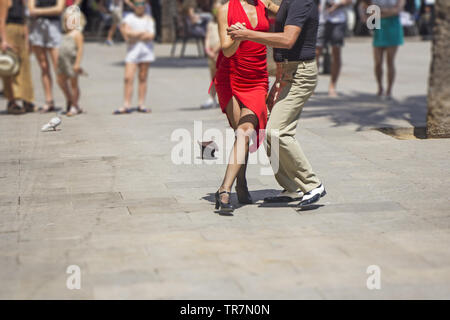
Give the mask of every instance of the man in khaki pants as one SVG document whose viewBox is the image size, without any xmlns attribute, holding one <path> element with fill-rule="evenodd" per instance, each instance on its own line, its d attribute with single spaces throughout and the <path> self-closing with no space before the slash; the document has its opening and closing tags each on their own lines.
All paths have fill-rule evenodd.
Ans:
<svg viewBox="0 0 450 320">
<path fill-rule="evenodd" d="M 277 196 L 266 198 L 265 202 L 290 202 L 300 200 L 299 206 L 309 205 L 318 201 L 327 194 L 324 187 L 314 172 L 295 137 L 297 124 L 304 105 L 312 94 L 317 84 L 317 65 L 315 61 L 315 52 L 318 24 L 318 9 L 316 0 L 283 0 L 278 9 L 274 34 L 247 30 L 244 24 L 231 25 L 228 31 L 232 38 L 238 40 L 248 40 L 274 47 L 274 58 L 277 63 L 277 73 L 276 82 L 270 92 L 268 99 L 268 105 L 270 116 L 267 127 L 267 153 L 271 158 L 277 182 L 285 189 Z M 279 147 L 277 151 L 271 147 L 273 139 L 279 139 Z M 266 6 L 277 6 L 269 0 L 264 0 Z M 279 162 L 274 165 L 274 160 Z"/>
</svg>

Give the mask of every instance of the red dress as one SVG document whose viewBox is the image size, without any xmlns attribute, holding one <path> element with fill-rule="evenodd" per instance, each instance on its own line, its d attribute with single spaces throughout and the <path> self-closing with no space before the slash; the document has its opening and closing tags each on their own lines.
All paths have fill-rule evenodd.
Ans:
<svg viewBox="0 0 450 320">
<path fill-rule="evenodd" d="M 222 111 L 226 114 L 226 108 L 231 98 L 235 96 L 242 105 L 254 112 L 258 119 L 258 126 L 256 130 L 258 136 L 257 141 L 250 146 L 250 151 L 254 152 L 264 139 L 264 133 L 259 130 L 265 130 L 267 122 L 267 113 L 266 100 L 268 89 L 267 50 L 266 46 L 261 44 L 249 41 L 242 41 L 236 53 L 230 58 L 225 57 L 221 50 L 217 62 L 217 70 L 214 83 Z M 254 29 L 245 11 L 239 0 L 230 0 L 228 10 L 228 25 L 230 26 L 236 23 L 246 23 L 246 27 L 251 30 L 265 32 L 269 32 L 269 22 L 266 10 L 264 4 L 259 0 L 257 0 L 256 7 L 258 22 Z"/>
</svg>

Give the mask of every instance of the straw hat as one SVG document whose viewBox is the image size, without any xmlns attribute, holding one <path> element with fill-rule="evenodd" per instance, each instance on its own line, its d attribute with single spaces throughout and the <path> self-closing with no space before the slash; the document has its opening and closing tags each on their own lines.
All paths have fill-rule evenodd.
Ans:
<svg viewBox="0 0 450 320">
<path fill-rule="evenodd" d="M 9 49 L 4 52 L 0 52 L 0 76 L 4 77 L 17 75 L 20 69 L 20 58 L 13 50 Z"/>
</svg>

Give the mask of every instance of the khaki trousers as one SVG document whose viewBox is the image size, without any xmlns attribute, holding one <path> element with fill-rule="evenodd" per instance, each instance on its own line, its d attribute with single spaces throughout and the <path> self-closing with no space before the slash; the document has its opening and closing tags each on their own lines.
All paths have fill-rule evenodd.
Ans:
<svg viewBox="0 0 450 320">
<path fill-rule="evenodd" d="M 20 57 L 20 69 L 18 74 L 13 77 L 4 77 L 3 80 L 5 97 L 9 100 L 15 100 L 13 99 L 21 100 L 32 103 L 34 102 L 34 94 L 31 73 L 31 69 L 29 52 L 26 41 L 25 25 L 16 24 L 7 24 L 6 29 L 7 39 L 9 43 Z"/>
<path fill-rule="evenodd" d="M 282 187 L 290 192 L 294 192 L 300 190 L 306 193 L 317 187 L 321 184 L 295 137 L 297 125 L 301 113 L 306 102 L 312 94 L 317 84 L 317 65 L 315 60 L 309 61 L 301 61 L 277 63 L 277 72 L 276 81 L 269 94 L 268 101 L 268 107 L 271 111 L 268 122 L 267 129 L 266 150 L 274 170 L 276 180 Z M 278 146 L 275 144 L 274 139 L 278 139 Z"/>
</svg>

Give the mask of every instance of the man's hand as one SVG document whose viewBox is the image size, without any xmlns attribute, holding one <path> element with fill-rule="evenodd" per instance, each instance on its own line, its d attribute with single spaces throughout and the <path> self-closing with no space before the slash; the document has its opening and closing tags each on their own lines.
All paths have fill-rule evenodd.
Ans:
<svg viewBox="0 0 450 320">
<path fill-rule="evenodd" d="M 237 30 L 240 30 L 247 29 L 246 27 L 246 23 L 241 23 L 237 22 L 239 23 L 234 24 L 227 28 L 228 33 L 229 32 Z"/>
<path fill-rule="evenodd" d="M 228 28 L 227 30 L 228 34 L 232 39 L 233 40 L 238 41 L 242 40 L 246 40 L 246 36 L 248 36 L 249 31 L 246 27 L 246 24 L 244 23 L 236 23 Z"/>
<path fill-rule="evenodd" d="M 29 15 L 30 17 L 34 17 L 38 15 L 38 13 L 36 9 L 32 10 L 29 10 Z"/>
</svg>

